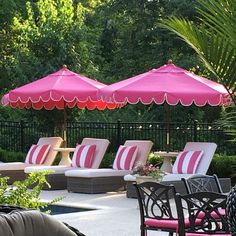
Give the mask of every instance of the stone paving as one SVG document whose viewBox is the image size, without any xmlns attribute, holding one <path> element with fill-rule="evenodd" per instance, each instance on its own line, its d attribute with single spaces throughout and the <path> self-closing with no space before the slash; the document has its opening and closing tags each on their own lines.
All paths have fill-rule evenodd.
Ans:
<svg viewBox="0 0 236 236">
<path fill-rule="evenodd" d="M 138 203 L 137 199 L 132 199 L 126 198 L 126 194 L 123 192 L 116 193 L 96 194 L 87 194 L 69 193 L 65 190 L 60 190 L 58 191 L 42 191 L 41 196 L 42 200 L 47 201 L 51 200 L 59 196 L 65 196 L 64 199 L 57 203 L 57 205 L 62 205 L 82 207 L 83 208 L 95 209 L 97 210 L 57 215 L 52 216 L 63 222 L 65 222 L 78 229 L 87 236 L 140 236 L 139 224 L 140 226 Z M 166 233 L 153 231 L 153 232 L 148 233 L 148 236 L 160 236 L 169 235 Z"/>
</svg>

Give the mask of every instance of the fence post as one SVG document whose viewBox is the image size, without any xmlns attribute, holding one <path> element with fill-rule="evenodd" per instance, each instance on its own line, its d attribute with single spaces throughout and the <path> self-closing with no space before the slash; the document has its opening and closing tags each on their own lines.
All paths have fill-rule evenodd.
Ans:
<svg viewBox="0 0 236 236">
<path fill-rule="evenodd" d="M 194 142 L 197 142 L 197 130 L 198 120 L 194 120 L 194 121 L 193 125 L 194 123 L 193 136 Z"/>
<path fill-rule="evenodd" d="M 24 122 L 22 119 L 20 122 L 20 131 L 21 145 L 21 152 L 25 152 L 25 141 L 24 126 Z"/>
<path fill-rule="evenodd" d="M 119 118 L 117 121 L 117 149 L 120 145 L 121 139 L 121 121 Z"/>
</svg>

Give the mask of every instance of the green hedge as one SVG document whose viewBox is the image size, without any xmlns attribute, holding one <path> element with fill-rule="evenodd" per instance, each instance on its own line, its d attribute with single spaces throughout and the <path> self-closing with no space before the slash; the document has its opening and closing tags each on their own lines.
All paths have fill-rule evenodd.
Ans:
<svg viewBox="0 0 236 236">
<path fill-rule="evenodd" d="M 230 177 L 235 178 L 234 175 L 236 176 L 236 156 L 227 156 L 215 155 L 212 160 L 212 161 L 208 170 L 208 174 L 210 175 L 215 174 L 219 177 L 232 178 Z M 233 182 L 235 182 L 234 180 Z"/>
<path fill-rule="evenodd" d="M 0 161 L 5 162 L 21 162 L 25 160 L 26 154 L 21 152 L 15 152 L 4 150 L 0 148 Z"/>
</svg>

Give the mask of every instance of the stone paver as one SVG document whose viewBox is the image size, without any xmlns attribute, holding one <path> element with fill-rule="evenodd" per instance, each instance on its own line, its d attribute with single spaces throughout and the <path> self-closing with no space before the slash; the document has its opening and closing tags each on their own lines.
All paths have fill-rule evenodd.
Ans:
<svg viewBox="0 0 236 236">
<path fill-rule="evenodd" d="M 65 222 L 78 229 L 87 236 L 140 236 L 139 224 L 140 226 L 138 204 L 137 199 L 127 199 L 125 193 L 119 192 L 121 193 L 93 194 L 87 194 L 69 193 L 65 190 L 59 191 L 43 191 L 41 195 L 42 200 L 49 201 L 56 197 L 61 196 L 66 196 L 63 200 L 57 203 L 61 205 L 76 206 L 84 208 L 91 208 L 97 210 L 90 211 L 66 214 L 58 215 L 53 216 L 61 221 Z M 148 233 L 148 236 L 160 236 L 169 235 L 166 233 L 153 231 L 153 232 Z"/>
</svg>

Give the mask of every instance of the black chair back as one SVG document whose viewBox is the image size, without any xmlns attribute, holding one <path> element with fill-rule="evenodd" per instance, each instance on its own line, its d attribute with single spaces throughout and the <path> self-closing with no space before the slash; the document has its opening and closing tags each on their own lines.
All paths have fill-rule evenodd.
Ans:
<svg viewBox="0 0 236 236">
<path fill-rule="evenodd" d="M 226 216 L 225 212 L 226 204 L 226 200 L 227 196 L 222 194 L 211 192 L 199 192 L 185 195 L 181 195 L 177 193 L 175 197 L 176 201 L 178 217 L 179 221 L 179 226 L 178 230 L 179 236 L 184 236 L 188 233 L 203 235 L 207 234 L 211 235 L 212 234 L 230 234 Z M 185 215 L 189 221 L 189 227 L 184 227 L 184 222 L 186 222 Z"/>
<path fill-rule="evenodd" d="M 154 182 L 144 182 L 140 184 L 134 184 L 134 185 L 136 189 L 138 198 L 140 213 L 143 222 L 144 218 L 155 219 L 176 219 L 173 214 L 173 207 L 171 207 L 170 199 L 173 198 L 176 192 L 174 186 L 171 185 L 169 186 Z"/>
<path fill-rule="evenodd" d="M 210 176 L 208 175 L 196 175 L 198 176 L 193 175 L 193 177 L 185 178 L 180 179 L 183 181 L 186 188 L 188 194 L 198 192 L 205 192 L 203 191 L 210 192 L 223 193 L 219 180 L 217 176 L 217 175 Z"/>
</svg>

